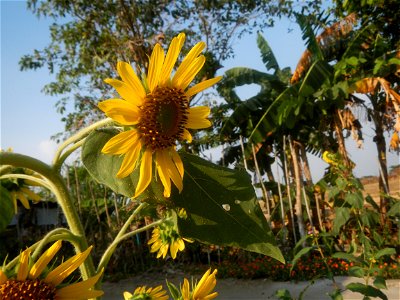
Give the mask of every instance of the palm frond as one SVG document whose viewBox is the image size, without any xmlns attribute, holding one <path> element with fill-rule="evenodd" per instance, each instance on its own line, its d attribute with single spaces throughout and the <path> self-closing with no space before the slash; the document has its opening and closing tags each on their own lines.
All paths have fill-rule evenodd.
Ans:
<svg viewBox="0 0 400 300">
<path fill-rule="evenodd" d="M 357 21 L 356 15 L 353 13 L 343 19 L 326 28 L 322 33 L 313 39 L 313 35 L 310 24 L 308 27 L 304 16 L 297 17 L 303 32 L 303 38 L 307 40 L 308 49 L 304 51 L 297 65 L 292 77 L 291 82 L 292 84 L 298 82 L 311 65 L 315 59 L 323 59 L 329 52 L 332 56 L 332 49 L 338 48 L 337 45 L 341 43 L 352 31 Z"/>
<path fill-rule="evenodd" d="M 258 33 L 257 38 L 257 44 L 259 49 L 260 49 L 262 60 L 265 65 L 267 69 L 267 70 L 272 69 L 276 72 L 275 73 L 279 70 L 280 70 L 279 65 L 268 43 L 260 33 Z"/>
</svg>

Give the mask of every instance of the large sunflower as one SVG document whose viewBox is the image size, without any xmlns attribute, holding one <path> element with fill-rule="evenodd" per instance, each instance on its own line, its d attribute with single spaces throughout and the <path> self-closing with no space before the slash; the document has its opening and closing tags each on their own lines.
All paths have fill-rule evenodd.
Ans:
<svg viewBox="0 0 400 300">
<path fill-rule="evenodd" d="M 177 141 L 186 140 L 191 143 L 192 137 L 188 129 L 201 129 L 211 126 L 211 122 L 207 119 L 210 113 L 210 108 L 205 106 L 190 107 L 190 101 L 191 97 L 218 82 L 221 76 L 204 81 L 188 88 L 190 84 L 205 63 L 205 55 L 200 55 L 205 47 L 205 42 L 200 42 L 194 46 L 182 61 L 175 73 L 171 76 L 172 71 L 182 48 L 185 38 L 185 34 L 181 33 L 173 39 L 166 55 L 160 44 L 156 44 L 150 57 L 148 73 L 141 82 L 130 64 L 123 62 L 117 62 L 117 70 L 122 80 L 112 79 L 106 79 L 105 82 L 113 86 L 117 91 L 122 99 L 110 99 L 99 103 L 99 107 L 106 115 L 125 127 L 124 131 L 111 138 L 103 147 L 102 152 L 106 154 L 125 155 L 117 175 L 118 178 L 124 178 L 133 172 L 140 163 L 140 174 L 134 196 L 135 198 L 144 191 L 151 182 L 153 157 L 158 175 L 164 187 L 164 196 L 169 198 L 171 191 L 171 180 L 180 192 L 183 188 L 184 167 L 175 147 Z"/>
<path fill-rule="evenodd" d="M 77 254 L 49 272 L 47 274 L 47 267 L 49 263 L 61 247 L 61 241 L 56 241 L 32 266 L 29 262 L 30 258 L 30 250 L 28 249 L 22 252 L 20 256 L 19 267 L 17 273 L 10 276 L 6 270 L 0 269 L 0 299 L 4 300 L 23 299 L 63 300 L 72 299 L 76 300 L 94 298 L 103 295 L 103 291 L 98 290 L 94 290 L 94 286 L 102 274 L 102 271 L 96 275 L 84 281 L 63 286 L 62 282 L 75 270 L 83 263 L 91 251 L 92 247 L 81 253 Z"/>
</svg>

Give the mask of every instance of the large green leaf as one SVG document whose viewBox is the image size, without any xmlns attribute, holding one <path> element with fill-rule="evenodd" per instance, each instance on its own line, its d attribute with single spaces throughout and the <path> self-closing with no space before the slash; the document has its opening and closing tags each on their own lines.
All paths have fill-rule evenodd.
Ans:
<svg viewBox="0 0 400 300">
<path fill-rule="evenodd" d="M 0 208 L 1 206 L 0 213 L 0 232 L 2 231 L 8 226 L 12 219 L 14 215 L 14 208 L 12 200 L 9 192 L 5 188 L 0 185 Z"/>
<path fill-rule="evenodd" d="M 370 297 L 378 297 L 384 300 L 386 300 L 388 299 L 386 295 L 381 291 L 378 289 L 372 286 L 367 285 L 360 283 L 351 283 L 347 285 L 345 287 L 351 291 L 360 293 L 365 296 Z"/>
<path fill-rule="evenodd" d="M 257 44 L 260 51 L 262 57 L 262 61 L 263 61 L 267 69 L 273 69 L 276 73 L 276 71 L 280 70 L 279 65 L 273 53 L 273 52 L 268 43 L 261 34 L 262 33 L 258 33 L 257 36 Z"/>
<path fill-rule="evenodd" d="M 339 233 L 342 226 L 345 225 L 350 218 L 350 209 L 346 207 L 340 207 L 335 209 L 335 216 L 334 223 L 332 231 L 335 235 Z"/>
<path fill-rule="evenodd" d="M 331 79 L 333 75 L 333 69 L 328 62 L 321 60 L 316 60 L 310 68 L 306 74 L 301 84 L 299 91 L 299 95 L 304 96 L 302 97 L 307 97 L 311 95 L 321 87 L 323 83 Z"/>
<path fill-rule="evenodd" d="M 122 163 L 123 157 L 115 155 L 107 155 L 100 152 L 106 142 L 120 131 L 110 128 L 93 131 L 86 139 L 82 149 L 82 162 L 92 177 L 96 179 L 100 183 L 104 184 L 114 191 L 127 197 L 133 197 L 139 177 L 139 168 L 136 168 L 132 174 L 124 178 L 117 178 L 116 175 Z M 150 187 L 144 193 L 140 195 L 139 199 L 142 200 L 149 198 L 163 200 L 162 191 L 162 187 L 159 182 L 153 180 Z"/>
<path fill-rule="evenodd" d="M 185 209 L 188 215 L 187 219 L 178 219 L 179 232 L 185 237 L 192 238 L 207 243 L 239 247 L 243 249 L 267 255 L 284 263 L 284 259 L 278 247 L 275 246 L 275 239 L 257 201 L 249 176 L 245 171 L 239 171 L 217 166 L 197 156 L 184 153 L 180 153 L 185 170 L 183 191 L 179 194 L 175 188 L 171 199 L 176 205 Z"/>
</svg>

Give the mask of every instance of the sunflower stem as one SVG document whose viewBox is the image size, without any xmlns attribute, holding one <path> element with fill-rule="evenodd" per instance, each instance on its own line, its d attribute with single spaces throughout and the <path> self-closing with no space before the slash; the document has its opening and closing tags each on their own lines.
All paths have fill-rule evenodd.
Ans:
<svg viewBox="0 0 400 300">
<path fill-rule="evenodd" d="M 30 169 L 40 174 L 49 180 L 48 184 L 53 192 L 65 216 L 69 228 L 73 235 L 78 236 L 81 242 L 75 245 L 75 249 L 77 253 L 82 252 L 88 248 L 88 245 L 85 233 L 74 205 L 72 197 L 70 195 L 63 179 L 59 172 L 41 161 L 25 155 L 13 153 L 3 152 L 0 155 L 0 164 L 6 164 L 24 168 Z M 80 267 L 82 278 L 85 280 L 93 276 L 95 271 L 93 261 L 90 255 Z"/>
<path fill-rule="evenodd" d="M 48 243 L 60 240 L 71 241 L 69 242 L 73 243 L 71 239 L 70 239 L 73 235 L 70 234 L 72 233 L 59 233 L 61 234 L 53 235 L 47 239 Z M 18 262 L 20 258 L 20 255 L 17 256 L 5 266 L 5 269 L 9 270 L 15 266 Z M 33 250 L 34 250 L 38 247 L 41 242 L 42 241 L 39 241 L 27 248 Z"/>
<path fill-rule="evenodd" d="M 50 190 L 51 190 L 51 188 L 49 184 L 46 181 L 30 175 L 22 174 L 6 174 L 1 176 L 0 175 L 0 180 L 3 179 L 14 178 L 18 178 L 28 180 L 30 180 Z"/>
<path fill-rule="evenodd" d="M 124 224 L 118 233 L 114 240 L 108 247 L 104 253 L 97 268 L 97 270 L 101 270 L 102 268 L 107 266 L 108 262 L 116 248 L 119 242 L 114 245 L 115 241 L 119 240 L 125 233 L 126 231 L 129 227 L 132 222 L 143 208 L 147 206 L 147 204 L 145 203 L 141 203 L 133 212 L 131 215 Z"/>
<path fill-rule="evenodd" d="M 37 256 L 41 253 L 44 246 L 53 240 L 50 241 L 51 238 L 56 235 L 60 235 L 63 234 L 63 236 L 67 237 L 67 239 L 63 238 L 63 240 L 68 240 L 74 247 L 78 246 L 80 242 L 80 238 L 76 236 L 69 230 L 65 228 L 57 228 L 47 233 L 38 243 L 38 244 L 33 253 L 32 256 L 33 261 L 35 261 Z"/>
<path fill-rule="evenodd" d="M 94 130 L 114 122 L 111 118 L 106 118 L 91 125 L 83 129 L 67 139 L 60 146 L 57 150 L 53 159 L 53 166 L 57 168 L 60 168 L 63 161 L 75 150 L 74 146 L 75 145 L 71 146 L 72 151 L 67 150 L 66 153 L 68 153 L 67 156 L 63 156 L 63 160 L 60 159 L 64 150 L 65 149 L 71 144 L 77 143 L 78 142 L 89 134 Z"/>
<path fill-rule="evenodd" d="M 53 166 L 56 170 L 62 169 L 61 168 L 62 165 L 69 156 L 71 154 L 77 149 L 81 147 L 83 144 L 86 138 L 82 138 L 82 139 L 78 141 L 66 150 L 64 151 L 66 152 L 62 153 L 56 162 Z"/>
</svg>

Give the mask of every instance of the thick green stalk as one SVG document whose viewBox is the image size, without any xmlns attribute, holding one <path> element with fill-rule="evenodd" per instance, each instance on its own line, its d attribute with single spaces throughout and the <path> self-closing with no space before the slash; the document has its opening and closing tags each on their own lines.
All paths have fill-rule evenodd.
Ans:
<svg viewBox="0 0 400 300">
<path fill-rule="evenodd" d="M 59 205 L 63 211 L 68 224 L 68 226 L 73 235 L 75 235 L 79 237 L 81 241 L 76 248 L 76 252 L 81 252 L 87 249 L 88 245 L 85 233 L 76 210 L 72 199 L 68 191 L 63 179 L 60 174 L 51 167 L 43 162 L 28 156 L 14 153 L 2 152 L 0 155 L 0 164 L 12 165 L 16 167 L 28 168 L 40 174 L 49 180 L 49 185 L 54 193 Z M 92 258 L 90 255 L 80 267 L 81 273 L 84 281 L 95 274 L 95 270 Z"/>
</svg>

